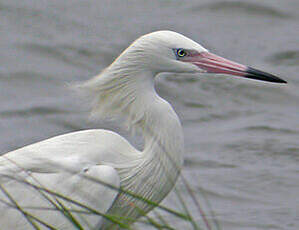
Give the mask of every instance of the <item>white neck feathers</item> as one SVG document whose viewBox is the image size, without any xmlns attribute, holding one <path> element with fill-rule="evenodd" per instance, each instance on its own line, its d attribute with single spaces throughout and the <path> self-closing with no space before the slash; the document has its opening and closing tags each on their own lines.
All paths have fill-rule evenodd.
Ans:
<svg viewBox="0 0 299 230">
<path fill-rule="evenodd" d="M 144 148 L 140 156 L 139 163 L 133 167 L 120 169 L 121 185 L 123 189 L 127 189 L 134 193 L 158 203 L 167 195 L 172 188 L 179 174 L 183 161 L 182 155 L 183 149 L 183 140 L 182 129 L 178 118 L 176 114 L 169 103 L 157 95 L 154 88 L 154 74 L 146 71 L 137 70 L 128 66 L 122 65 L 117 60 L 98 76 L 82 85 L 81 87 L 89 93 L 93 102 L 93 108 L 92 112 L 93 116 L 107 117 L 111 118 L 117 116 L 125 119 L 126 124 L 130 129 L 140 131 L 144 138 Z M 139 209 L 143 210 L 145 213 L 154 207 L 138 200 L 134 201 L 138 209 L 123 204 L 132 202 L 135 199 L 122 193 L 108 212 L 125 216 L 130 212 L 130 217 L 137 217 L 141 215 Z"/>
<path fill-rule="evenodd" d="M 88 93 L 93 104 L 92 112 L 92 116 L 103 118 L 112 118 L 119 117 L 125 119 L 125 124 L 131 131 L 141 131 L 143 135 L 145 144 L 143 153 L 148 157 L 155 157 L 160 158 L 162 152 L 172 155 L 173 160 L 177 162 L 178 166 L 181 166 L 182 162 L 183 137 L 180 123 L 178 117 L 169 103 L 157 95 L 154 86 L 154 73 L 133 66 L 125 59 L 129 57 L 123 53 L 120 57 L 99 75 L 80 86 L 86 93 Z"/>
</svg>

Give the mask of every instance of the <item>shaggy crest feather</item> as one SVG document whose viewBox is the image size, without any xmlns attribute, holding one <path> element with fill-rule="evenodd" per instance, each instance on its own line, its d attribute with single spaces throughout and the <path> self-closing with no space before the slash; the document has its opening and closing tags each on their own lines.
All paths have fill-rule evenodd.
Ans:
<svg viewBox="0 0 299 230">
<path fill-rule="evenodd" d="M 143 94 L 142 89 L 136 89 L 138 84 L 134 79 L 128 75 L 124 74 L 120 75 L 118 74 L 112 75 L 111 72 L 108 73 L 105 71 L 98 76 L 97 76 L 91 80 L 77 86 L 78 89 L 83 90 L 92 101 L 92 107 L 91 116 L 94 118 L 124 118 L 128 127 L 140 126 L 143 122 L 145 118 L 145 114 L 146 110 L 145 102 L 140 100 L 140 94 Z"/>
<path fill-rule="evenodd" d="M 143 60 L 145 55 L 144 46 L 149 43 L 135 41 L 132 45 L 125 50 L 110 66 L 103 70 L 100 74 L 89 80 L 83 83 L 78 84 L 74 86 L 75 89 L 83 92 L 90 99 L 92 104 L 91 117 L 96 119 L 101 118 L 107 118 L 111 119 L 120 117 L 125 119 L 125 125 L 134 131 L 136 127 L 142 128 L 142 124 L 146 121 L 147 104 L 153 101 L 152 95 L 156 96 L 154 86 L 154 82 L 153 73 L 147 73 L 148 66 L 144 65 L 147 63 Z"/>
</svg>

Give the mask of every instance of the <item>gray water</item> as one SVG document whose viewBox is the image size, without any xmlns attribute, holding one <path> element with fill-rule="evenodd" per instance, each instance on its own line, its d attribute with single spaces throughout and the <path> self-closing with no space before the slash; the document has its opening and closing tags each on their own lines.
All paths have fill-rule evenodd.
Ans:
<svg viewBox="0 0 299 230">
<path fill-rule="evenodd" d="M 152 31 L 163 29 L 173 30 L 182 33 L 200 43 L 218 55 L 276 74 L 288 81 L 288 85 L 278 85 L 223 76 L 214 77 L 207 75 L 197 76 L 164 74 L 157 79 L 157 89 L 160 95 L 172 103 L 180 117 L 184 128 L 186 149 L 183 173 L 197 196 L 207 198 L 221 229 L 242 229 L 246 230 L 277 229 L 299 229 L 299 81 L 299 0 L 252 0 L 232 1 L 210 0 L 176 1 L 74 0 L 70 1 L 52 0 L 0 0 L 0 152 L 4 153 L 34 142 L 60 134 L 93 127 L 102 128 L 110 128 L 128 136 L 118 124 L 88 121 L 87 106 L 67 89 L 67 83 L 89 79 L 113 61 L 123 49 L 139 36 Z M 196 220 L 202 224 L 194 203 L 189 201 L 189 205 Z M 173 193 L 162 204 L 176 208 Z M 175 218 L 177 229 L 181 229 L 184 224 Z M 183 185 L 179 181 L 178 189 L 187 194 Z M 200 198 L 203 208 L 207 208 L 204 201 Z"/>
</svg>

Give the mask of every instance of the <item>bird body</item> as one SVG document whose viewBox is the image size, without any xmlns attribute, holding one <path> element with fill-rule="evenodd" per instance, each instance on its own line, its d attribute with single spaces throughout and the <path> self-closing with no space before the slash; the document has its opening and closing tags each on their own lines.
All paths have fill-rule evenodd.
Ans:
<svg viewBox="0 0 299 230">
<path fill-rule="evenodd" d="M 42 229 L 48 229 L 46 223 L 56 228 L 65 230 L 74 228 L 74 222 L 72 216 L 79 220 L 81 225 L 87 229 L 99 229 L 104 230 L 125 228 L 152 209 L 157 204 L 171 191 L 180 172 L 183 162 L 183 151 L 184 147 L 182 127 L 178 118 L 171 105 L 157 94 L 154 87 L 154 77 L 161 72 L 192 73 L 200 72 L 217 73 L 222 73 L 275 82 L 285 82 L 274 76 L 224 59 L 210 53 L 200 45 L 180 34 L 169 31 L 159 31 L 145 35 L 138 39 L 130 46 L 108 67 L 96 77 L 76 87 L 86 92 L 93 105 L 92 116 L 103 118 L 120 117 L 131 130 L 142 134 L 144 141 L 143 149 L 139 151 L 126 140 L 115 132 L 104 130 L 88 130 L 75 132 L 51 138 L 5 154 L 0 157 L 0 221 L 2 228 L 19 230 L 26 229 L 37 225 Z M 85 204 L 98 214 L 106 216 L 102 218 L 97 215 L 86 214 L 87 209 L 77 204 Z M 63 198 L 70 197 L 75 203 Z M 112 222 L 111 217 L 115 218 Z"/>
</svg>

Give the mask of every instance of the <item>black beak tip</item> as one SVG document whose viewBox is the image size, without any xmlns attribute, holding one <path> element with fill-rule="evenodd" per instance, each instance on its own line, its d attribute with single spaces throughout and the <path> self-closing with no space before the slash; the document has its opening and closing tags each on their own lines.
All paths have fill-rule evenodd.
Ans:
<svg viewBox="0 0 299 230">
<path fill-rule="evenodd" d="M 245 77 L 248 78 L 259 80 L 271 82 L 276 83 L 282 83 L 286 84 L 287 82 L 284 80 L 273 75 L 256 69 L 249 67 L 248 67 L 246 71 L 246 73 Z"/>
</svg>

